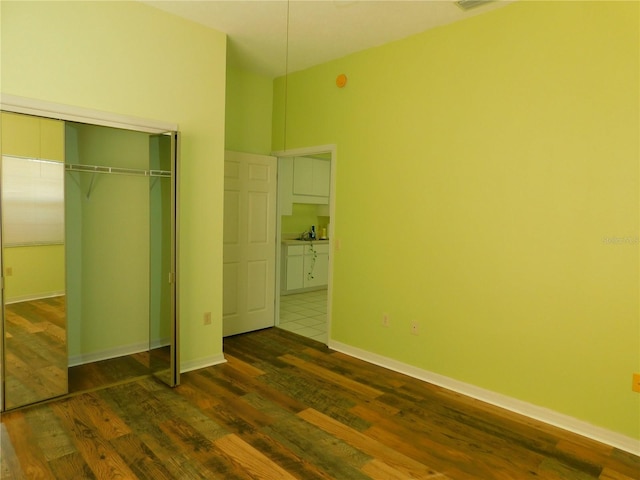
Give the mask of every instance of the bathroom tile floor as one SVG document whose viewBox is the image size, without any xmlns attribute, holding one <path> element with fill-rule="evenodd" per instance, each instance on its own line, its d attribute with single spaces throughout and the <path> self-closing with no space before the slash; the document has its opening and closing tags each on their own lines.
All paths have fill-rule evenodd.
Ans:
<svg viewBox="0 0 640 480">
<path fill-rule="evenodd" d="M 328 340 L 327 331 L 327 289 L 288 295 L 282 295 L 280 298 L 280 315 L 278 327 L 302 336 L 310 338 L 326 344 Z"/>
</svg>

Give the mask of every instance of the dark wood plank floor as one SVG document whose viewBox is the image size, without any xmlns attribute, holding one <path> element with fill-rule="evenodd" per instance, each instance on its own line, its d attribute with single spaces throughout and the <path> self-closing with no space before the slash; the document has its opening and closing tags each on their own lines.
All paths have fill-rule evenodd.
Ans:
<svg viewBox="0 0 640 480">
<path fill-rule="evenodd" d="M 149 360 L 150 352 L 142 352 L 138 353 L 84 364 L 71 367 L 68 370 L 69 393 L 75 393 L 99 388 L 136 379 L 136 378 L 150 375 Z"/>
<path fill-rule="evenodd" d="M 7 304 L 5 306 L 4 350 L 5 354 L 5 405 L 7 409 L 39 401 L 44 398 L 67 394 L 67 357 L 65 307 L 65 296 L 53 297 Z"/>
<path fill-rule="evenodd" d="M 161 347 L 145 352 L 69 367 L 68 362 L 66 339 L 66 313 L 65 296 L 52 297 L 7 304 L 5 308 L 5 352 L 6 356 L 5 375 L 5 405 L 7 410 L 57 396 L 105 387 L 111 385 L 124 382 L 164 370 L 169 364 L 168 347 Z"/>
<path fill-rule="evenodd" d="M 170 362 L 170 347 L 160 347 L 147 351 L 84 364 L 68 368 L 68 389 L 70 394 L 104 388 L 113 385 L 132 381 L 153 374 L 162 378 L 167 375 Z"/>
<path fill-rule="evenodd" d="M 323 345 L 277 328 L 224 339 L 226 364 L 182 374 L 182 385 L 172 390 L 149 377 L 4 414 L 0 426 L 0 476 L 3 480 L 44 478 L 71 479 L 305 479 L 385 479 L 640 479 L 640 458 L 624 452 L 329 350 Z"/>
</svg>

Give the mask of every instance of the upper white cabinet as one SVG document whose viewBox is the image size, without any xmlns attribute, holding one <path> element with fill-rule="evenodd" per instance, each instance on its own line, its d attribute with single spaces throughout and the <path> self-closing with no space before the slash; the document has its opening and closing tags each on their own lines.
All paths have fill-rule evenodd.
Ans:
<svg viewBox="0 0 640 480">
<path fill-rule="evenodd" d="M 330 161 L 328 160 L 306 157 L 295 157 L 293 160 L 293 200 L 298 203 L 310 203 L 329 204 L 330 180 Z"/>
<path fill-rule="evenodd" d="M 325 207 L 326 211 L 318 215 L 329 216 L 328 208 L 329 202 L 331 171 L 331 160 L 306 157 L 285 157 L 278 159 L 278 202 L 280 215 L 292 215 L 292 203 L 309 204 L 314 204 Z"/>
</svg>

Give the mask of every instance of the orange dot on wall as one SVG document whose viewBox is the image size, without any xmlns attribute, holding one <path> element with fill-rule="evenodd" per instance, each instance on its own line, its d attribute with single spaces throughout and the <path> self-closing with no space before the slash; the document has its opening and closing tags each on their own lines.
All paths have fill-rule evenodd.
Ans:
<svg viewBox="0 0 640 480">
<path fill-rule="evenodd" d="M 336 83 L 337 87 L 342 88 L 346 85 L 347 81 L 347 78 L 345 74 L 339 74 L 336 79 Z"/>
</svg>

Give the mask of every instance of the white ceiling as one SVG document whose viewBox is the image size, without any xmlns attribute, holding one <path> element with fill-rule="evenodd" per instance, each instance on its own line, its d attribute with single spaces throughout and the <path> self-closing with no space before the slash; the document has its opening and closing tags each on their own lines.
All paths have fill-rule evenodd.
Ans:
<svg viewBox="0 0 640 480">
<path fill-rule="evenodd" d="M 230 64 L 272 77 L 303 69 L 359 51 L 400 39 L 425 30 L 487 12 L 508 4 L 513 0 L 492 2 L 465 12 L 450 0 L 224 0 L 141 0 L 145 3 L 168 12 L 205 25 L 228 35 L 228 60 Z"/>
</svg>

